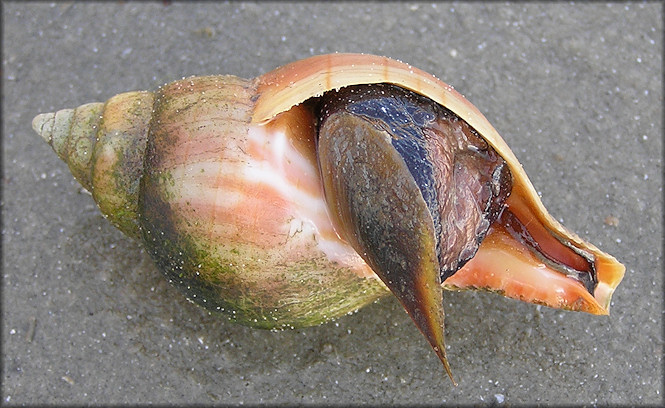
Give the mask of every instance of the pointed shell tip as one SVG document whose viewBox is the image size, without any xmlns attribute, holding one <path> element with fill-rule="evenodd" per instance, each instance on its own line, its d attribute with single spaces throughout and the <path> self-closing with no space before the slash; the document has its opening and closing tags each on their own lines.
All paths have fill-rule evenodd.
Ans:
<svg viewBox="0 0 665 408">
<path fill-rule="evenodd" d="M 32 126 L 35 132 L 41 136 L 47 143 L 50 143 L 51 136 L 54 123 L 55 119 L 55 113 L 45 113 L 37 115 L 32 122 Z"/>
</svg>

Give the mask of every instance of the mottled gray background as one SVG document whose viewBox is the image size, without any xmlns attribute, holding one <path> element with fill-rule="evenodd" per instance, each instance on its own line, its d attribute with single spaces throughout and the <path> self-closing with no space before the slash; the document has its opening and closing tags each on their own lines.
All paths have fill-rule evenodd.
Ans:
<svg viewBox="0 0 665 408">
<path fill-rule="evenodd" d="M 373 3 L 312 4 L 308 3 L 66 3 L 4 2 L 2 30 L 3 140 L 2 402 L 13 404 L 66 403 L 350 403 L 657 404 L 663 402 L 662 116 L 663 14 L 661 3 Z M 470 99 L 499 130 L 524 166 L 551 213 L 568 227 L 624 262 L 628 273 L 613 298 L 612 315 L 605 317 L 541 308 L 485 293 L 446 293 L 448 353 L 459 387 L 453 387 L 427 343 L 395 300 L 390 297 L 330 324 L 308 329 L 277 332 L 249 329 L 210 315 L 188 302 L 164 280 L 141 247 L 123 236 L 101 217 L 90 196 L 83 193 L 63 163 L 31 129 L 31 118 L 38 113 L 104 99 L 123 91 L 154 88 L 166 82 L 195 74 L 229 73 L 250 78 L 302 57 L 335 51 L 377 53 L 402 60 L 437 75 Z M 607 216 L 617 217 L 618 225 L 607 225 Z"/>
</svg>

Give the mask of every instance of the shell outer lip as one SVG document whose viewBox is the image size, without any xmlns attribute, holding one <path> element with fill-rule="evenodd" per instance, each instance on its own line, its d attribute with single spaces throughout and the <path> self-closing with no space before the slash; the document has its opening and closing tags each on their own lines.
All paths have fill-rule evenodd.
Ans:
<svg viewBox="0 0 665 408">
<path fill-rule="evenodd" d="M 612 294 L 624 276 L 625 267 L 612 256 L 604 252 L 567 229 L 549 214 L 517 158 L 497 131 L 478 109 L 452 87 L 432 75 L 410 65 L 387 57 L 367 54 L 337 53 L 311 57 L 282 66 L 256 79 L 258 92 L 252 122 L 259 125 L 268 123 L 277 115 L 311 98 L 317 97 L 328 91 L 350 85 L 380 83 L 389 83 L 406 88 L 431 99 L 453 112 L 475 129 L 506 161 L 513 176 L 512 202 L 529 209 L 530 213 L 553 235 L 562 243 L 568 242 L 578 250 L 593 255 L 599 282 L 594 293 L 604 311 L 608 314 Z"/>
</svg>

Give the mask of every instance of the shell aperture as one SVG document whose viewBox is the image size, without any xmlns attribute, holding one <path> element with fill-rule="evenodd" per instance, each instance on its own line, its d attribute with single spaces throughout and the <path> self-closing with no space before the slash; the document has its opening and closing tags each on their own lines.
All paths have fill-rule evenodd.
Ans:
<svg viewBox="0 0 665 408">
<path fill-rule="evenodd" d="M 443 343 L 443 311 L 441 282 L 461 268 L 476 252 L 485 234 L 501 212 L 511 188 L 511 176 L 502 159 L 460 119 L 437 104 L 403 89 L 388 85 L 349 87 L 325 96 L 321 108 L 318 153 L 325 194 L 333 218 L 341 236 L 349 242 L 397 297 L 428 340 L 450 374 Z"/>
</svg>

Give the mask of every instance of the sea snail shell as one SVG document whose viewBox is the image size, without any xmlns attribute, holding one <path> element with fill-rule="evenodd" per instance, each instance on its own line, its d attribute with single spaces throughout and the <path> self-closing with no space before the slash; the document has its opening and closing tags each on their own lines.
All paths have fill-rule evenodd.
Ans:
<svg viewBox="0 0 665 408">
<path fill-rule="evenodd" d="M 548 214 L 515 156 L 483 115 L 460 94 L 428 73 L 386 57 L 357 54 L 320 55 L 295 62 L 251 80 L 230 76 L 193 77 L 170 83 L 153 92 L 128 92 L 105 101 L 36 116 L 32 126 L 67 164 L 78 181 L 89 190 L 105 216 L 124 233 L 143 242 L 166 276 L 195 302 L 243 324 L 264 328 L 299 327 L 318 324 L 353 311 L 392 290 L 429 342 L 449 372 L 443 341 L 442 289 L 485 289 L 528 302 L 598 314 L 608 314 L 611 296 L 626 270 L 617 260 L 567 230 Z"/>
</svg>

